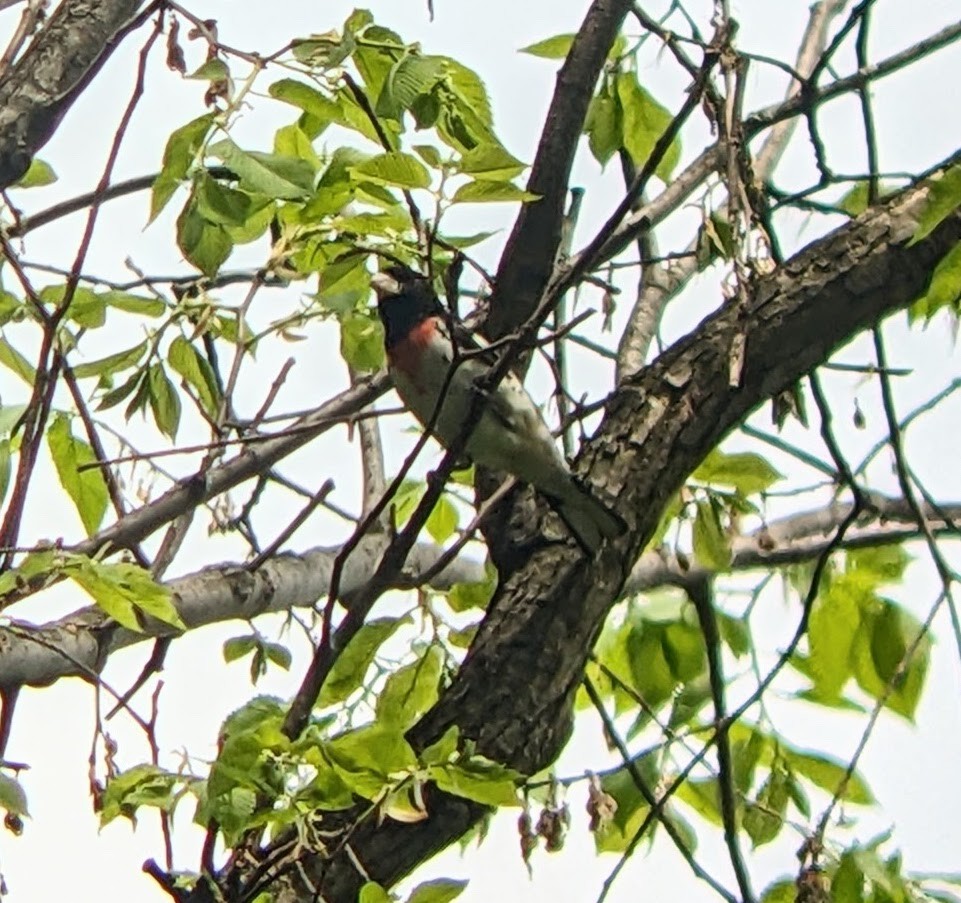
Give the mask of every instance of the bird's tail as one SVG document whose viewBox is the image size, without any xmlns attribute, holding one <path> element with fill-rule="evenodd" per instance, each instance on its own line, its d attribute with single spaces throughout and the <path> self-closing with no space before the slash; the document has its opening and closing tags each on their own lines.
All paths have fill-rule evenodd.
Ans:
<svg viewBox="0 0 961 903">
<path fill-rule="evenodd" d="M 568 484 L 570 488 L 562 497 L 548 496 L 552 506 L 567 526 L 581 547 L 590 555 L 595 555 L 600 548 L 604 540 L 612 540 L 624 533 L 627 527 L 621 518 L 596 498 L 591 492 L 571 479 Z"/>
</svg>

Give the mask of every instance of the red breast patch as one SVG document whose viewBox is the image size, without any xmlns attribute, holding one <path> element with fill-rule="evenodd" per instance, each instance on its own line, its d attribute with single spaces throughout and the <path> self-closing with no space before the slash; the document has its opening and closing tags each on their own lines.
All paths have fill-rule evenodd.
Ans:
<svg viewBox="0 0 961 903">
<path fill-rule="evenodd" d="M 411 329 L 403 340 L 393 345 L 389 352 L 391 366 L 399 370 L 413 383 L 417 383 L 424 353 L 432 341 L 437 324 L 435 318 L 428 317 Z"/>
</svg>

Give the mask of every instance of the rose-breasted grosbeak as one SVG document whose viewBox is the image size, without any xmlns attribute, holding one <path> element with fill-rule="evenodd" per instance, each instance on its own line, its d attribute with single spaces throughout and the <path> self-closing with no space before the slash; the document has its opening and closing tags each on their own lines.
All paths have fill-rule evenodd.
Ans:
<svg viewBox="0 0 961 903">
<path fill-rule="evenodd" d="M 399 396 L 422 424 L 432 423 L 442 390 L 446 393 L 432 433 L 445 446 L 457 439 L 471 410 L 478 380 L 486 373 L 492 361 L 474 353 L 478 348 L 467 335 L 456 335 L 458 348 L 464 350 L 448 383 L 448 373 L 455 356 L 446 316 L 428 280 L 405 266 L 394 265 L 370 280 L 378 299 L 378 310 L 386 331 L 385 344 L 391 374 Z M 584 549 L 594 555 L 605 539 L 612 539 L 624 531 L 623 522 L 574 479 L 538 409 L 516 376 L 509 372 L 483 402 L 482 412 L 467 440 L 466 452 L 475 463 L 492 470 L 509 473 L 534 486 L 549 500 Z"/>
</svg>

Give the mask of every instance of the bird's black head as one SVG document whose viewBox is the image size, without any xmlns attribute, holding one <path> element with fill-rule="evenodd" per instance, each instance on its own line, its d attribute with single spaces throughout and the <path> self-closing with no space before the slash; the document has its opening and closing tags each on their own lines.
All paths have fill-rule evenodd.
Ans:
<svg viewBox="0 0 961 903">
<path fill-rule="evenodd" d="M 443 315 L 443 309 L 428 279 L 402 264 L 394 264 L 372 277 L 371 283 L 378 300 L 378 311 L 386 331 L 386 347 L 390 348 L 409 334 L 410 330 L 429 317 Z"/>
</svg>

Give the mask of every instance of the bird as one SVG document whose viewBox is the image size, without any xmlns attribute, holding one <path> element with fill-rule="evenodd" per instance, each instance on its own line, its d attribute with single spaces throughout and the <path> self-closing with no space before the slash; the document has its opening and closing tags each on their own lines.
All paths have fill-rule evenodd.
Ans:
<svg viewBox="0 0 961 903">
<path fill-rule="evenodd" d="M 399 397 L 422 425 L 432 424 L 432 434 L 446 448 L 456 441 L 464 429 L 481 381 L 493 361 L 480 343 L 458 324 L 452 341 L 453 318 L 447 315 L 428 279 L 404 264 L 395 264 L 374 275 L 371 280 L 385 334 L 385 347 L 389 370 Z M 512 475 L 536 488 L 555 509 L 583 550 L 593 557 L 605 541 L 614 539 L 626 530 L 623 521 L 573 476 L 538 408 L 516 375 L 509 372 L 484 399 L 480 414 L 466 442 L 466 453 L 473 463 L 491 470 Z"/>
</svg>

